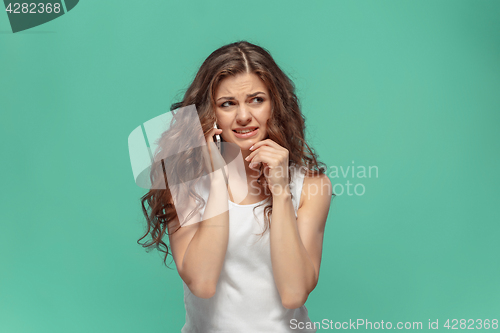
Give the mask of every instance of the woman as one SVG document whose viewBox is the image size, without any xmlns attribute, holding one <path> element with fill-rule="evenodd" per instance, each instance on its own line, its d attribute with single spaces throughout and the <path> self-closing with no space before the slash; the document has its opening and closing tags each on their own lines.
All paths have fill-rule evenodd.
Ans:
<svg viewBox="0 0 500 333">
<path fill-rule="evenodd" d="M 186 313 L 186 323 L 181 332 L 314 332 L 304 303 L 318 282 L 324 230 L 332 196 L 331 184 L 325 173 L 324 163 L 318 162 L 314 152 L 304 140 L 304 121 L 292 81 L 284 74 L 267 51 L 256 45 L 243 41 L 224 46 L 213 52 L 203 63 L 181 102 L 172 105 L 171 110 L 195 104 L 210 156 L 207 168 L 210 172 L 209 195 L 206 207 L 180 221 L 179 217 L 189 215 L 185 208 L 195 206 L 200 196 L 191 192 L 182 208 L 174 205 L 171 188 L 151 190 L 142 198 L 142 208 L 148 222 L 147 234 L 151 233 L 153 241 L 143 246 L 164 246 L 167 259 L 169 248 L 162 240 L 167 229 L 173 258 L 184 285 Z M 221 157 L 227 162 L 224 149 L 220 153 L 213 143 L 215 135 L 220 135 L 223 143 L 238 148 L 244 159 L 246 178 L 243 183 L 226 167 L 216 166 Z M 159 149 L 166 149 L 175 140 L 177 133 L 164 134 L 159 143 Z M 173 164 L 179 166 L 183 163 L 199 164 L 192 150 Z M 248 195 L 236 203 L 235 198 L 243 187 L 248 188 Z M 207 212 L 217 206 L 219 213 L 208 216 Z M 198 223 L 187 223 L 190 218 Z"/>
</svg>

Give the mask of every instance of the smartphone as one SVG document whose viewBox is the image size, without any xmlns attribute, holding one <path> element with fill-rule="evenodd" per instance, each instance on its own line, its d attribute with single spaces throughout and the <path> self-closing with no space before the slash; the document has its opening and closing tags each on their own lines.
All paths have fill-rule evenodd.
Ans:
<svg viewBox="0 0 500 333">
<path fill-rule="evenodd" d="M 221 140 L 220 135 L 216 134 L 215 137 L 215 142 L 218 149 L 221 154 L 222 154 L 221 144 Z M 228 178 L 223 169 L 223 174 L 226 185 L 228 185 Z M 214 122 L 214 128 L 218 129 L 216 122 Z"/>
<path fill-rule="evenodd" d="M 217 147 L 220 152 L 221 150 L 221 142 L 220 135 L 216 134 L 215 137 L 215 142 Z M 214 128 L 218 129 L 216 122 L 214 122 Z"/>
</svg>

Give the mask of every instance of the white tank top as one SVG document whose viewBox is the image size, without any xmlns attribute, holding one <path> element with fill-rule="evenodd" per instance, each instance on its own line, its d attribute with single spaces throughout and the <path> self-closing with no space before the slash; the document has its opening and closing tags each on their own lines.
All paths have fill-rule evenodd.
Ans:
<svg viewBox="0 0 500 333">
<path fill-rule="evenodd" d="M 269 333 L 296 332 L 316 332 L 316 330 L 299 330 L 297 325 L 301 322 L 300 327 L 306 327 L 306 323 L 310 321 L 305 305 L 296 309 L 286 309 L 282 304 L 281 299 L 274 281 L 270 250 L 269 228 L 261 238 L 260 235 L 264 229 L 264 208 L 267 203 L 255 209 L 255 214 L 259 219 L 254 218 L 253 209 L 264 201 L 248 205 L 239 205 L 229 201 L 229 236 L 227 249 L 224 262 L 214 296 L 208 299 L 200 298 L 192 294 L 183 280 L 186 315 L 186 322 L 181 331 L 183 333 Z M 294 209 L 297 214 L 304 177 L 303 171 L 297 167 L 292 167 L 290 173 L 291 180 L 290 187 Z"/>
</svg>

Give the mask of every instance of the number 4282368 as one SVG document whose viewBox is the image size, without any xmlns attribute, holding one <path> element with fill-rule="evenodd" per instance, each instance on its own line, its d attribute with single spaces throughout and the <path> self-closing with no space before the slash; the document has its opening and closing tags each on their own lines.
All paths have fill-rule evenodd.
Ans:
<svg viewBox="0 0 500 333">
<path fill-rule="evenodd" d="M 53 12 L 58 14 L 61 10 L 61 3 L 39 3 L 38 5 L 35 3 L 9 3 L 7 7 L 6 6 L 6 11 L 10 13 L 19 14 L 26 14 L 47 13 L 49 14 Z"/>
<path fill-rule="evenodd" d="M 452 329 L 498 329 L 498 319 L 484 319 L 486 320 L 478 319 L 475 320 L 471 319 L 468 320 L 464 319 L 452 319 L 450 325 L 450 319 L 448 319 L 444 325 L 445 328 Z"/>
</svg>

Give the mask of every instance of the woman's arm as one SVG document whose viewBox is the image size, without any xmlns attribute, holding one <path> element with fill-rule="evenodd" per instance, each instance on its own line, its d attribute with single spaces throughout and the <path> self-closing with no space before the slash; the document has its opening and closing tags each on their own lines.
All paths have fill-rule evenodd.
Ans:
<svg viewBox="0 0 500 333">
<path fill-rule="evenodd" d="M 209 298 L 214 295 L 224 260 L 227 248 L 229 232 L 228 191 L 226 182 L 222 172 L 226 172 L 225 168 L 219 169 L 223 160 L 211 139 L 215 129 L 208 134 L 208 144 L 213 147 L 209 151 L 210 157 L 206 155 L 206 160 L 212 164 L 211 168 L 217 171 L 210 173 L 210 190 L 204 213 L 201 219 L 199 213 L 187 221 L 183 221 L 180 229 L 173 233 L 172 232 L 179 227 L 179 217 L 169 227 L 169 238 L 173 257 L 180 276 L 195 296 L 202 298 Z M 194 207 L 194 201 L 190 198 L 189 202 L 183 202 L 183 207 L 175 207 L 182 216 L 186 216 Z"/>
<path fill-rule="evenodd" d="M 229 230 L 229 221 L 227 189 L 220 169 L 214 173 L 211 185 L 210 192 L 205 211 L 201 221 L 192 224 L 188 221 L 177 231 L 169 236 L 172 252 L 179 274 L 194 295 L 201 298 L 211 298 L 215 293 L 217 284 L 224 260 L 228 242 Z M 213 217 L 214 209 L 218 212 L 224 212 Z M 200 221 L 199 214 L 192 219 Z M 178 218 L 173 227 L 178 227 Z"/>
<path fill-rule="evenodd" d="M 280 194 L 273 194 L 273 204 L 272 225 L 270 229 L 271 257 L 275 282 L 281 297 L 283 306 L 290 309 L 297 308 L 303 305 L 306 301 L 310 292 L 314 289 L 318 281 L 321 259 L 324 229 L 330 205 L 332 192 L 331 183 L 328 177 L 324 176 L 306 177 L 304 181 L 302 196 L 302 204 L 299 208 L 296 216 L 289 191 L 284 191 Z"/>
<path fill-rule="evenodd" d="M 305 177 L 299 208 L 296 217 L 289 190 L 288 181 L 288 171 L 289 157 L 288 150 L 269 139 L 255 143 L 250 149 L 254 151 L 245 159 L 250 162 L 250 167 L 261 162 L 264 166 L 264 173 L 273 197 L 273 204 L 272 221 L 270 230 L 271 256 L 274 278 L 283 306 L 290 309 L 302 306 L 305 302 L 309 294 L 315 287 L 318 281 L 321 258 L 324 229 L 330 205 L 332 192 L 331 182 L 326 175 L 310 177 Z"/>
</svg>

